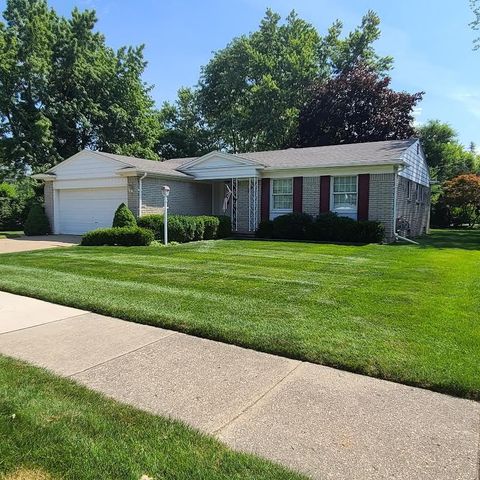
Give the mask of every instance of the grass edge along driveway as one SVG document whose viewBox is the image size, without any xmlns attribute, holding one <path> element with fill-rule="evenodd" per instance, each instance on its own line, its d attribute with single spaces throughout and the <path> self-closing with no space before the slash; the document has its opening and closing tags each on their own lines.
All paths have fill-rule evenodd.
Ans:
<svg viewBox="0 0 480 480">
<path fill-rule="evenodd" d="M 300 480 L 304 477 L 266 460 L 247 454 L 234 452 L 216 440 L 176 421 L 147 413 L 109 399 L 70 380 L 60 378 L 42 369 L 0 355 L 0 443 L 1 447 L 0 478 L 39 478 L 51 480 L 124 479 L 140 479 L 143 474 L 154 479 L 269 479 Z"/>
<path fill-rule="evenodd" d="M 353 246 L 280 242 L 232 241 L 199 242 L 163 248 L 156 247 L 75 247 L 67 249 L 0 255 L 0 289 L 142 323 L 154 325 L 263 351 L 341 368 L 360 373 L 475 399 L 480 399 L 480 230 L 475 231 L 436 232 L 419 246 L 407 245 L 388 246 L 382 245 Z"/>
</svg>

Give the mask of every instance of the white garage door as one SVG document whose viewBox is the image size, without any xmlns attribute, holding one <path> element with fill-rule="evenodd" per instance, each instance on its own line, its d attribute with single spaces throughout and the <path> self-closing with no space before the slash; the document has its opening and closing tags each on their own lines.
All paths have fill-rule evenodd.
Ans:
<svg viewBox="0 0 480 480">
<path fill-rule="evenodd" d="M 81 234 L 94 229 L 102 227 L 111 227 L 115 210 L 122 202 L 127 203 L 127 187 L 121 187 L 119 188 L 72 189 L 59 190 L 58 207 L 59 222 L 58 220 L 59 233 L 64 234 Z"/>
</svg>

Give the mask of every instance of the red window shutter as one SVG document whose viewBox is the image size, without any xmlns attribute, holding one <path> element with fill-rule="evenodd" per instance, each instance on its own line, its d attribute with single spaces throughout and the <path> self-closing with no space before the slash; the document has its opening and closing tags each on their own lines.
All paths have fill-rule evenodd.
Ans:
<svg viewBox="0 0 480 480">
<path fill-rule="evenodd" d="M 358 214 L 357 216 L 358 220 L 368 220 L 369 210 L 369 186 L 370 174 L 360 174 L 358 177 Z"/>
<path fill-rule="evenodd" d="M 293 211 L 296 212 L 300 213 L 302 212 L 303 190 L 303 177 L 294 177 L 293 180 Z"/>
<path fill-rule="evenodd" d="M 326 213 L 330 211 L 330 176 L 320 176 L 320 213 Z"/>
<path fill-rule="evenodd" d="M 269 219 L 270 201 L 270 178 L 263 178 L 261 181 L 261 220 L 264 221 Z"/>
</svg>

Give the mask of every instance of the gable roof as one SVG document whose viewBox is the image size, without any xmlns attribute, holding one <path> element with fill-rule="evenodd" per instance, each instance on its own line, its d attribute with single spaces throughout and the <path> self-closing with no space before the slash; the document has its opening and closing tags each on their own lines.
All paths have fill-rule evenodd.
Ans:
<svg viewBox="0 0 480 480">
<path fill-rule="evenodd" d="M 398 140 L 336 145 L 316 147 L 294 148 L 283 150 L 246 153 L 239 154 L 241 157 L 253 160 L 269 168 L 297 168 L 347 166 L 372 165 L 380 165 L 402 163 L 401 156 L 418 139 L 410 139 L 406 140 Z"/>
<path fill-rule="evenodd" d="M 179 158 L 162 161 L 156 161 L 98 151 L 91 151 L 85 150 L 64 161 L 68 162 L 80 155 L 88 152 L 118 161 L 120 165 L 118 172 L 127 171 L 132 168 L 142 172 L 181 178 L 195 178 L 188 174 L 188 168 L 206 159 L 216 155 L 235 158 L 240 162 L 253 164 L 262 169 L 282 169 L 328 167 L 367 166 L 399 164 L 404 164 L 403 156 L 406 150 L 418 140 L 413 138 L 406 140 L 396 140 L 312 147 L 234 154 L 228 154 L 221 152 L 212 152 L 206 155 L 199 157 Z M 47 173 L 54 173 L 56 167 L 52 167 Z"/>
</svg>

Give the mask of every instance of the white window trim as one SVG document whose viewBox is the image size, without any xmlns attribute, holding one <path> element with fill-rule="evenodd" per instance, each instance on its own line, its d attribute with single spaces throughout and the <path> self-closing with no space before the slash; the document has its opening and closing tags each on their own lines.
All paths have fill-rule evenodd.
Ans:
<svg viewBox="0 0 480 480">
<path fill-rule="evenodd" d="M 282 178 L 270 178 L 270 199 L 269 204 L 270 206 L 269 219 L 272 220 L 277 217 L 283 215 L 288 214 L 293 212 L 293 200 L 294 186 L 293 177 Z M 274 203 L 273 184 L 275 180 L 285 180 L 290 178 L 292 186 L 292 208 L 288 209 L 274 209 L 273 207 Z"/>
<path fill-rule="evenodd" d="M 346 174 L 344 175 L 337 175 L 331 176 L 330 183 L 330 211 L 337 214 L 341 216 L 346 216 L 357 219 L 358 217 L 358 198 L 359 194 L 358 189 L 359 183 L 359 179 L 358 175 L 350 175 Z M 334 208 L 334 177 L 356 177 L 356 204 L 355 209 L 343 209 L 337 212 Z"/>
<path fill-rule="evenodd" d="M 411 180 L 407 180 L 407 200 L 410 201 L 412 200 L 412 182 Z"/>
</svg>

